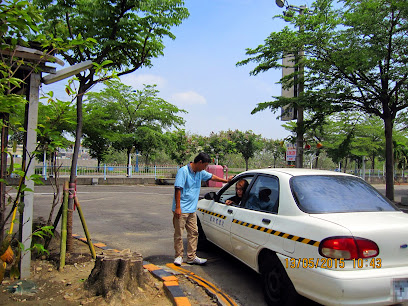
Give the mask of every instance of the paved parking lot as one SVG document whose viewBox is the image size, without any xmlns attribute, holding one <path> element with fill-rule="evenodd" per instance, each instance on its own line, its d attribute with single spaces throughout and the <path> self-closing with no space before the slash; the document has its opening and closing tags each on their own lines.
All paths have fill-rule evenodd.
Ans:
<svg viewBox="0 0 408 306">
<path fill-rule="evenodd" d="M 173 233 L 171 205 L 173 194 L 173 186 L 139 185 L 118 185 L 102 186 L 78 185 L 78 198 L 83 210 L 90 233 L 93 240 L 103 242 L 110 247 L 118 249 L 130 249 L 141 253 L 145 259 L 155 264 L 162 265 L 173 261 Z M 195 273 L 209 280 L 234 298 L 242 305 L 265 305 L 258 275 L 228 254 L 215 247 L 199 254 L 209 259 L 209 264 L 204 267 L 193 266 L 189 268 Z M 53 191 L 51 186 L 35 186 L 35 192 L 34 215 L 48 218 L 52 201 Z M 408 185 L 395 185 L 395 201 L 401 201 L 401 196 L 408 196 Z M 77 212 L 74 212 L 74 225 L 73 232 L 82 235 L 83 231 Z M 202 187 L 201 194 L 218 189 L 216 188 Z M 374 185 L 380 192 L 385 193 L 385 185 Z"/>
</svg>

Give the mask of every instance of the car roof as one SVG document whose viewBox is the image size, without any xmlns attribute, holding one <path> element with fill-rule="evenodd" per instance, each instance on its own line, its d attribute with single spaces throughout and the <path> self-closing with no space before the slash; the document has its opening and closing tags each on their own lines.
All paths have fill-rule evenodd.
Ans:
<svg viewBox="0 0 408 306">
<path fill-rule="evenodd" d="M 293 176 L 312 175 L 336 175 L 353 176 L 348 174 L 340 172 L 325 170 L 321 170 L 302 168 L 267 168 L 263 169 L 258 169 L 250 170 L 243 173 L 260 173 L 277 175 L 278 174 L 284 174 Z"/>
</svg>

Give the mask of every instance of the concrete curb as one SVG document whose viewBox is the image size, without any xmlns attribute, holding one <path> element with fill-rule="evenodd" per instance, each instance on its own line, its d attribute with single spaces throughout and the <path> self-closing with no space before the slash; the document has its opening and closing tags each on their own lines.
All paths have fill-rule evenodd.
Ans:
<svg viewBox="0 0 408 306">
<path fill-rule="evenodd" d="M 190 306 L 191 304 L 180 287 L 178 282 L 178 278 L 171 273 L 164 270 L 156 265 L 145 262 L 146 263 L 142 266 L 146 269 L 154 276 L 162 281 L 167 293 L 172 300 L 175 306 Z"/>
<path fill-rule="evenodd" d="M 172 274 L 157 266 L 146 261 L 143 261 L 143 267 L 151 273 L 155 277 L 162 281 L 166 292 L 169 297 L 172 301 L 175 306 L 191 306 L 190 302 L 179 285 L 177 277 Z M 106 244 L 99 242 L 93 242 L 94 247 L 97 247 L 104 250 L 111 250 L 115 252 L 120 252 L 120 250 L 109 248 Z M 77 239 L 87 244 L 88 243 L 86 237 L 82 237 L 77 234 L 72 234 L 73 238 Z"/>
</svg>

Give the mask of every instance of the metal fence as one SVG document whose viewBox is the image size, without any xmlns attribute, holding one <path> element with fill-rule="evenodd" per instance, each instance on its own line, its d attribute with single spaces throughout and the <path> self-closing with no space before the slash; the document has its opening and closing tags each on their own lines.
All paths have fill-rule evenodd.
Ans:
<svg viewBox="0 0 408 306">
<path fill-rule="evenodd" d="M 162 179 L 174 178 L 180 166 L 170 165 L 131 165 L 131 167 L 124 165 L 110 165 L 104 164 L 99 167 L 93 166 L 77 166 L 76 171 L 76 176 L 91 177 L 104 177 L 105 180 L 108 177 L 146 177 L 158 179 L 164 178 Z M 358 169 L 354 170 L 347 170 L 346 173 L 352 174 L 361 177 L 368 181 L 375 179 L 384 179 L 385 175 L 385 171 L 381 170 L 365 169 Z M 46 164 L 44 165 L 37 165 L 35 168 L 35 173 L 41 175 L 45 180 L 52 175 L 51 168 Z M 408 179 L 408 173 L 400 170 L 396 170 L 394 176 L 395 180 L 404 180 Z M 60 176 L 70 176 L 71 167 L 69 166 L 60 166 L 58 171 Z M 232 168 L 230 170 L 231 174 L 237 174 L 246 170 L 243 168 Z M 340 171 L 337 169 L 331 169 L 334 171 Z"/>
<path fill-rule="evenodd" d="M 99 167 L 91 166 L 77 166 L 76 171 L 76 176 L 93 177 L 102 177 L 106 180 L 107 177 L 146 177 L 158 179 L 163 178 L 174 178 L 179 167 L 177 166 L 137 165 L 139 166 L 131 165 L 130 167 L 126 165 L 108 165 L 104 164 Z M 35 173 L 41 175 L 45 179 L 53 175 L 51 169 L 46 163 L 45 165 L 35 166 Z M 71 167 L 69 166 L 58 166 L 58 172 L 61 177 L 70 175 Z"/>
</svg>

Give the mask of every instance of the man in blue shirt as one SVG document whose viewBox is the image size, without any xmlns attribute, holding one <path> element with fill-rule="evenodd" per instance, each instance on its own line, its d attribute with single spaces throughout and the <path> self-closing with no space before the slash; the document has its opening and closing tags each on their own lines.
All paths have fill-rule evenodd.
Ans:
<svg viewBox="0 0 408 306">
<path fill-rule="evenodd" d="M 172 210 L 173 210 L 174 240 L 175 256 L 174 265 L 181 265 L 183 261 L 183 252 L 184 254 L 182 235 L 185 227 L 188 241 L 187 248 L 187 263 L 192 264 L 197 264 L 201 265 L 206 263 L 207 259 L 199 258 L 196 253 L 198 238 L 198 232 L 196 212 L 200 189 L 202 181 L 214 180 L 214 181 L 226 183 L 230 181 L 232 177 L 224 179 L 205 171 L 208 165 L 211 160 L 208 154 L 201 152 L 195 157 L 194 161 L 180 168 L 177 173 L 175 183 L 175 193 Z"/>
</svg>

